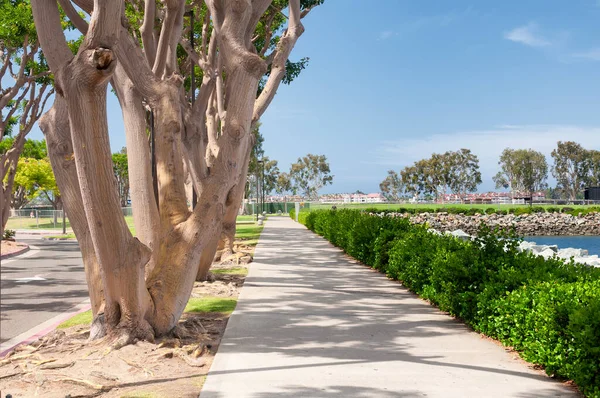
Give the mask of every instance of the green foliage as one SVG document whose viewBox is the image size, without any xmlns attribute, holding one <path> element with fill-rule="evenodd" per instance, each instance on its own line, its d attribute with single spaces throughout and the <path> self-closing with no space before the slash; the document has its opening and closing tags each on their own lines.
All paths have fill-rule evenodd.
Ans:
<svg viewBox="0 0 600 398">
<path fill-rule="evenodd" d="M 117 187 L 119 195 L 121 206 L 124 207 L 128 206 L 129 192 L 128 163 L 127 153 L 126 148 L 122 148 L 120 152 L 112 154 L 113 170 L 117 183 Z"/>
<path fill-rule="evenodd" d="M 520 351 L 525 359 L 545 367 L 548 373 L 574 380 L 587 396 L 600 397 L 600 269 L 557 259 L 546 259 L 518 250 L 519 238 L 510 232 L 494 231 L 482 225 L 476 239 L 465 241 L 450 236 L 433 233 L 424 226 L 412 225 L 404 218 L 394 218 L 370 211 L 345 210 L 319 210 L 306 213 L 303 222 L 308 228 L 324 237 L 364 263 L 378 269 L 444 310 L 461 319 L 476 330 L 498 339 Z"/>
<path fill-rule="evenodd" d="M 2 240 L 11 240 L 15 238 L 16 232 L 15 230 L 5 229 L 3 234 L 2 236 Z"/>
<path fill-rule="evenodd" d="M 38 196 L 42 196 L 53 204 L 55 209 L 60 197 L 60 193 L 58 189 L 52 168 L 48 159 L 23 158 L 18 162 L 14 183 L 14 191 L 21 189 L 24 191 L 26 199 L 30 201 Z"/>
<path fill-rule="evenodd" d="M 324 186 L 332 183 L 333 178 L 328 161 L 325 155 L 318 155 L 308 154 L 300 159 L 299 157 L 297 162 L 291 165 L 289 176 L 291 181 L 292 191 L 295 193 L 299 192 L 306 198 L 315 199 L 318 195 L 318 191 Z"/>
<path fill-rule="evenodd" d="M 510 148 L 506 148 L 501 154 L 499 162 L 501 169 L 493 178 L 497 188 L 508 188 L 514 191 L 533 192 L 547 188 L 546 178 L 547 179 L 548 168 L 545 156 L 540 152 L 529 149 L 522 149 L 514 150 Z"/>
</svg>

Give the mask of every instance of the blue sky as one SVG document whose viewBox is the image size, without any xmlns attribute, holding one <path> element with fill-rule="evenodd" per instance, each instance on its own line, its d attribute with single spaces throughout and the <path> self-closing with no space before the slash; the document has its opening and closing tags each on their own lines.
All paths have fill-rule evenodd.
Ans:
<svg viewBox="0 0 600 398">
<path fill-rule="evenodd" d="M 262 121 L 266 155 L 279 161 L 280 169 L 285 170 L 299 157 L 308 153 L 325 154 L 330 161 L 335 183 L 321 192 L 379 191 L 378 185 L 389 169 L 397 170 L 435 152 L 468 148 L 479 156 L 484 183 L 480 187 L 481 191 L 493 189 L 492 176 L 497 170 L 498 156 L 505 147 L 537 149 L 549 156 L 557 140 L 574 140 L 589 148 L 600 149 L 600 0 L 539 0 L 515 1 L 379 0 L 372 2 L 353 0 L 327 0 L 304 20 L 306 30 L 293 51 L 292 58 L 310 57 L 310 65 L 291 86 L 282 86 Z M 120 108 L 113 98 L 109 103 L 112 148 L 116 151 L 125 144 Z"/>
</svg>

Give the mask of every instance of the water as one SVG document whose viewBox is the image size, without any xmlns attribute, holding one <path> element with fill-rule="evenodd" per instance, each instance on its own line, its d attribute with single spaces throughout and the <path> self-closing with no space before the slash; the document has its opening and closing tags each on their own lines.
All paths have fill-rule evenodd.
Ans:
<svg viewBox="0 0 600 398">
<path fill-rule="evenodd" d="M 572 248 L 585 249 L 589 251 L 589 255 L 600 255 L 600 236 L 533 236 L 531 237 L 525 237 L 525 241 L 535 242 L 539 245 L 557 245 L 559 249 Z"/>
</svg>

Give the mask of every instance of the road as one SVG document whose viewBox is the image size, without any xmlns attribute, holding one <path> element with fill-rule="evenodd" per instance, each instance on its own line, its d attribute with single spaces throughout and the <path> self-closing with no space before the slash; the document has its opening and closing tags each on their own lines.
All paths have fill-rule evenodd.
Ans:
<svg viewBox="0 0 600 398">
<path fill-rule="evenodd" d="M 77 241 L 47 241 L 34 236 L 27 236 L 21 235 L 18 240 L 30 244 L 31 250 L 22 255 L 1 261 L 0 324 L 0 344 L 60 314 L 67 312 L 87 298 L 88 294 L 83 265 Z"/>
</svg>

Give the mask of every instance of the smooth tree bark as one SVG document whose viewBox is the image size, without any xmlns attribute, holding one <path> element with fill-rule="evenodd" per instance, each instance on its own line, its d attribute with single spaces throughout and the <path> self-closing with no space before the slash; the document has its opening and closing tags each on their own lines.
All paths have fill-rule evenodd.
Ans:
<svg viewBox="0 0 600 398">
<path fill-rule="evenodd" d="M 300 19 L 322 1 L 289 0 L 288 17 L 269 0 L 208 0 L 188 6 L 181 0 L 164 0 L 161 11 L 154 0 L 146 0 L 140 31 L 136 33 L 124 14 L 125 3 L 121 0 L 75 0 L 74 4 L 91 15 L 89 24 L 61 2 L 62 7 L 85 37 L 76 55 L 72 55 L 64 39 L 57 4 L 43 0 L 32 0 L 35 21 L 41 43 L 56 81 L 57 100 L 41 123 L 54 169 L 61 168 L 56 177 L 70 221 L 82 247 L 94 313 L 94 338 L 107 334 L 114 346 L 119 347 L 139 339 L 151 340 L 174 330 L 189 298 L 196 277 L 210 267 L 222 234 L 230 236 L 243 195 L 252 141 L 251 128 L 260 118 L 273 98 L 284 76 L 287 58 L 303 29 Z M 132 206 L 137 236 L 132 236 L 124 220 L 115 186 L 108 135 L 106 96 L 109 83 L 114 87 L 122 109 L 125 125 Z M 185 27 L 184 13 L 191 7 L 196 9 L 195 16 L 203 15 L 200 40 L 193 46 L 185 39 L 191 27 Z M 193 104 L 186 86 L 189 80 L 182 68 L 192 63 L 200 73 L 201 83 Z M 149 128 L 154 126 L 155 136 L 157 194 L 155 198 L 148 138 Z M 186 194 L 186 180 L 191 182 L 198 196 L 198 205 L 191 211 Z M 269 38 L 259 51 L 254 43 L 261 34 Z M 286 19 L 288 24 L 277 43 L 269 40 L 281 30 Z M 147 112 L 152 114 L 153 126 L 148 123 Z M 182 58 L 178 46 L 187 54 Z M 270 19 L 270 29 L 263 29 Z M 261 79 L 264 83 L 258 95 Z"/>
</svg>

